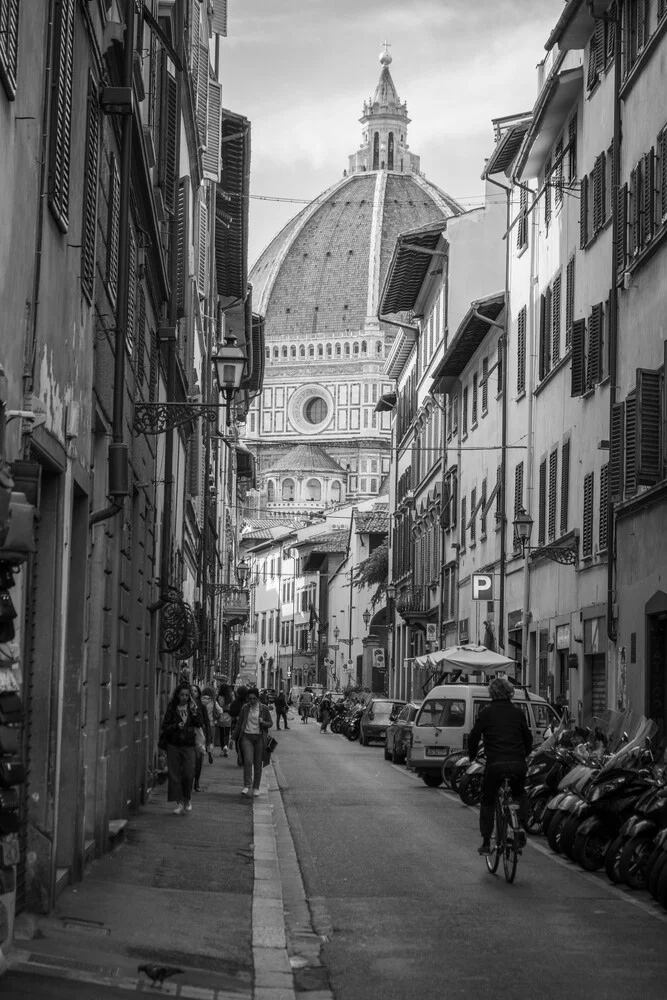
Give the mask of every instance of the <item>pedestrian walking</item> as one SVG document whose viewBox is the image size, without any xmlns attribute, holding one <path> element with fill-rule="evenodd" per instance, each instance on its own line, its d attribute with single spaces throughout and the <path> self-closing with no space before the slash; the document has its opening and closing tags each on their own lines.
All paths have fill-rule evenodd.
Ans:
<svg viewBox="0 0 667 1000">
<path fill-rule="evenodd" d="M 207 752 L 209 764 L 213 764 L 214 736 L 216 729 L 220 724 L 223 713 L 221 708 L 216 699 L 214 688 L 207 687 L 202 690 L 202 703 L 207 714 L 208 718 L 210 733 L 210 740 L 207 745 Z"/>
<path fill-rule="evenodd" d="M 300 694 L 298 704 L 299 710 L 299 714 L 301 718 L 301 722 L 307 724 L 311 709 L 313 697 L 310 688 L 305 688 L 303 692 Z"/>
<path fill-rule="evenodd" d="M 203 728 L 203 721 L 191 697 L 190 684 L 182 680 L 177 686 L 167 706 L 161 729 L 160 746 L 166 748 L 168 768 L 168 801 L 176 801 L 176 808 L 172 811 L 177 815 L 181 815 L 192 810 L 191 797 L 196 765 L 196 730 Z"/>
<path fill-rule="evenodd" d="M 195 749 L 196 754 L 195 771 L 193 789 L 198 792 L 200 791 L 200 778 L 205 754 L 212 741 L 212 731 L 209 722 L 208 714 L 203 703 L 201 695 L 201 690 L 198 685 L 194 684 L 190 687 L 191 698 L 196 708 L 198 714 L 202 721 L 201 729 L 203 734 L 203 739 L 198 733 L 196 738 Z"/>
<path fill-rule="evenodd" d="M 277 730 L 280 730 L 280 721 L 283 720 L 285 730 L 289 729 L 287 722 L 287 701 L 284 692 L 280 691 L 275 699 L 276 721 L 276 726 Z"/>
<path fill-rule="evenodd" d="M 319 706 L 321 727 L 320 732 L 325 733 L 329 724 L 331 717 L 332 704 L 330 695 L 326 692 L 322 698 Z"/>
<path fill-rule="evenodd" d="M 219 686 L 217 703 L 221 711 L 220 720 L 218 724 L 219 729 L 220 751 L 220 756 L 227 757 L 233 720 L 230 711 L 231 706 L 234 700 L 231 686 L 227 683 L 223 683 Z"/>
<path fill-rule="evenodd" d="M 259 701 L 259 693 L 257 687 L 252 687 L 247 690 L 247 701 L 242 707 L 232 734 L 232 738 L 241 754 L 243 760 L 244 784 L 241 794 L 247 796 L 252 786 L 254 798 L 259 795 L 263 764 L 268 762 L 270 757 L 265 744 L 265 737 L 273 723 L 269 709 Z"/>
</svg>

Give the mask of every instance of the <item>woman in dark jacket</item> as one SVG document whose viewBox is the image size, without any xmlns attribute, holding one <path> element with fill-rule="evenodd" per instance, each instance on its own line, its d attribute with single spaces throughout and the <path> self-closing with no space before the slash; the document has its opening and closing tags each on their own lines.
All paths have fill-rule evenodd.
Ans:
<svg viewBox="0 0 667 1000">
<path fill-rule="evenodd" d="M 174 814 L 181 815 L 192 810 L 191 795 L 196 765 L 195 754 L 195 730 L 203 727 L 203 720 L 191 699 L 190 686 L 188 682 L 179 682 L 168 705 L 162 725 L 160 743 L 166 746 L 168 769 L 168 801 L 176 801 L 177 805 Z"/>
<path fill-rule="evenodd" d="M 194 790 L 200 792 L 200 787 L 199 783 L 204 760 L 205 748 L 210 746 L 213 741 L 212 733 L 208 713 L 201 699 L 201 691 L 198 685 L 192 685 L 190 689 L 192 699 L 203 722 L 203 727 L 205 739 L 205 747 L 200 747 L 196 748 L 196 759 L 194 781 Z"/>
<path fill-rule="evenodd" d="M 273 723 L 271 714 L 268 707 L 259 701 L 259 693 L 256 687 L 250 687 L 247 692 L 247 699 L 239 714 L 232 736 L 243 759 L 244 785 L 241 794 L 248 795 L 252 784 L 254 797 L 258 797 L 261 780 L 263 763 L 268 761 L 269 756 L 265 749 L 265 736 Z"/>
</svg>

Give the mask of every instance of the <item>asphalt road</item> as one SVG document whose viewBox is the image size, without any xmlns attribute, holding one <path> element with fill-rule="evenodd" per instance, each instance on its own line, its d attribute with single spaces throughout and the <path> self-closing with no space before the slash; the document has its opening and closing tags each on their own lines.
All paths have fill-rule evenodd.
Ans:
<svg viewBox="0 0 667 1000">
<path fill-rule="evenodd" d="M 490 875 L 476 850 L 480 842 L 477 812 L 466 808 L 451 792 L 430 789 L 406 769 L 384 761 L 382 746 L 363 747 L 334 734 L 321 734 L 312 719 L 308 727 L 294 720 L 289 733 L 281 734 L 274 762 L 311 909 L 328 932 L 322 956 L 336 1000 L 401 1000 L 431 998 L 490 1000 L 633 1000 L 663 1000 L 667 994 L 667 915 L 645 893 L 633 894 L 611 887 L 605 876 L 584 874 L 579 868 L 551 856 L 543 838 L 533 838 L 521 857 L 515 884 Z"/>
</svg>

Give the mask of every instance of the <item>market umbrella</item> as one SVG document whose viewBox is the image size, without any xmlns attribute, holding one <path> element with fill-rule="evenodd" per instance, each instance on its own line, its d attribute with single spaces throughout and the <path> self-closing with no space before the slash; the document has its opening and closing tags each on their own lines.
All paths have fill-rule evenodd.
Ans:
<svg viewBox="0 0 667 1000">
<path fill-rule="evenodd" d="M 459 668 L 465 672 L 469 673 L 482 670 L 486 671 L 505 670 L 516 667 L 517 662 L 493 651 L 482 645 L 466 644 L 435 651 L 415 658 L 415 665 L 422 667 L 433 667 L 445 664 L 449 665 L 453 668 Z"/>
</svg>

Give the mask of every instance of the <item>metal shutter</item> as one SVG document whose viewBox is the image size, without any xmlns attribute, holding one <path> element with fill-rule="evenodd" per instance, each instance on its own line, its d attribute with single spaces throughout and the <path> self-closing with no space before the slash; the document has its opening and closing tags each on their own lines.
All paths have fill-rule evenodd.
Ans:
<svg viewBox="0 0 667 1000">
<path fill-rule="evenodd" d="M 81 280 L 82 288 L 89 301 L 92 301 L 94 289 L 98 174 L 100 123 L 97 99 L 97 88 L 94 78 L 89 73 L 88 82 L 85 174 L 84 187 L 81 262 Z"/>
</svg>

